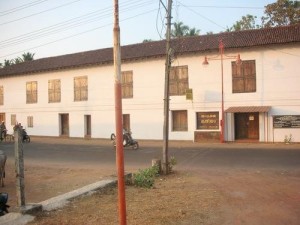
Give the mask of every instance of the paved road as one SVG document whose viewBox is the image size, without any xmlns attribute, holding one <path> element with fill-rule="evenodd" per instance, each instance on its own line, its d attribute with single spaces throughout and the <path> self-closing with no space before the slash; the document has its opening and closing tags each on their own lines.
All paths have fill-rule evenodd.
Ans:
<svg viewBox="0 0 300 225">
<path fill-rule="evenodd" d="M 177 168 L 189 169 L 212 168 L 237 169 L 235 168 L 248 169 L 276 169 L 280 170 L 291 169 L 300 169 L 300 144 L 293 144 L 289 145 L 279 144 L 248 144 L 244 143 L 220 144 L 203 144 L 187 142 L 170 142 L 169 151 L 169 156 L 174 156 L 178 162 Z M 76 165 L 97 166 L 101 165 L 106 166 L 115 166 L 115 152 L 109 140 L 94 140 L 47 138 L 33 138 L 31 143 L 23 145 L 25 162 L 41 163 L 52 163 L 69 165 L 76 164 Z M 125 148 L 125 168 L 141 168 L 151 166 L 151 160 L 155 158 L 162 158 L 162 143 L 153 141 L 140 141 L 140 150 L 134 150 L 130 148 Z M 14 143 L 0 143 L 0 149 L 5 150 L 9 158 L 14 158 Z"/>
</svg>

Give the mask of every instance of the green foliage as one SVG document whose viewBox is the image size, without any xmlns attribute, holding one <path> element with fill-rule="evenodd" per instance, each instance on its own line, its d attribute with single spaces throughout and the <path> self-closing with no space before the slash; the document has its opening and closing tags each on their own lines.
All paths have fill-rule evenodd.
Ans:
<svg viewBox="0 0 300 225">
<path fill-rule="evenodd" d="M 266 15 L 262 17 L 262 21 L 263 27 L 267 27 L 282 26 L 296 24 L 300 22 L 300 2 L 298 1 L 284 0 L 278 0 L 274 3 L 266 5 L 264 13 Z"/>
<path fill-rule="evenodd" d="M 27 53 L 23 53 L 22 56 L 23 57 L 17 57 L 14 59 L 8 60 L 10 59 L 5 59 L 3 65 L 1 62 L 0 64 L 0 68 L 2 68 L 10 66 L 14 64 L 17 64 L 28 61 L 33 61 L 34 59 L 34 55 L 36 54 L 28 52 Z"/>
<path fill-rule="evenodd" d="M 152 166 L 152 167 L 141 170 L 141 168 L 138 172 L 133 175 L 133 184 L 136 186 L 140 187 L 149 188 L 153 187 L 155 181 L 155 177 L 159 175 L 159 167 L 157 166 Z"/>
<path fill-rule="evenodd" d="M 261 17 L 261 24 L 256 24 L 257 17 L 252 15 L 246 14 L 248 15 L 244 16 L 231 27 L 226 29 L 227 32 L 244 30 L 255 29 L 270 27 L 282 26 L 291 25 L 295 24 L 300 23 L 300 1 L 282 0 L 278 0 L 274 3 L 272 3 L 265 6 L 264 16 Z"/>
<path fill-rule="evenodd" d="M 169 172 L 172 172 L 173 168 L 177 163 L 177 161 L 175 157 L 173 156 L 171 156 L 169 164 L 168 163 L 169 168 Z"/>
<path fill-rule="evenodd" d="M 183 24 L 183 22 L 180 22 L 176 23 L 176 21 L 173 25 L 173 29 L 171 31 L 171 36 L 172 38 L 176 38 L 186 36 L 198 36 L 200 32 L 201 31 L 195 28 L 191 28 L 188 26 Z"/>
<path fill-rule="evenodd" d="M 286 135 L 285 134 L 284 142 L 287 144 L 292 142 L 292 134 L 288 135 L 290 136 Z"/>
<path fill-rule="evenodd" d="M 246 16 L 242 16 L 242 19 L 236 22 L 231 28 L 227 28 L 226 32 L 235 31 L 239 31 L 244 30 L 255 29 L 260 28 L 259 25 L 256 25 L 255 20 L 258 17 L 247 14 Z"/>
</svg>

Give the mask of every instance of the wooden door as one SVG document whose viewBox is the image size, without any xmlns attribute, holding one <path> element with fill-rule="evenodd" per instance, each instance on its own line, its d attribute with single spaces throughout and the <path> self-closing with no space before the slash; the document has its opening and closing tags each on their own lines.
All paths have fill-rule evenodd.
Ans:
<svg viewBox="0 0 300 225">
<path fill-rule="evenodd" d="M 259 114 L 257 113 L 235 113 L 235 117 L 234 115 L 235 121 L 235 139 L 259 139 Z"/>
<path fill-rule="evenodd" d="M 91 115 L 86 115 L 84 116 L 85 118 L 84 117 L 85 126 L 85 137 L 91 137 Z"/>
<path fill-rule="evenodd" d="M 249 113 L 248 118 L 249 118 L 248 121 L 248 138 L 251 139 L 259 139 L 259 114 L 257 113 Z"/>
<path fill-rule="evenodd" d="M 0 124 L 3 120 L 5 123 L 5 113 L 0 113 Z"/>
<path fill-rule="evenodd" d="M 234 115 L 235 121 L 235 139 L 246 139 L 248 138 L 248 134 L 247 117 L 247 113 L 235 113 L 235 117 Z"/>
<path fill-rule="evenodd" d="M 69 114 L 60 114 L 60 121 L 61 125 L 60 123 L 61 130 L 60 134 L 63 136 L 69 136 Z"/>
</svg>

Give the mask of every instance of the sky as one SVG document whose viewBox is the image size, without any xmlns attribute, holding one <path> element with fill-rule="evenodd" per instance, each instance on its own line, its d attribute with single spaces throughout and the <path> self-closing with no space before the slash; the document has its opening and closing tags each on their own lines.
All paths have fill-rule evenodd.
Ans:
<svg viewBox="0 0 300 225">
<path fill-rule="evenodd" d="M 26 52 L 34 53 L 34 59 L 56 56 L 98 49 L 113 47 L 114 0 L 4 0 L 0 0 L 0 62 L 20 56 Z M 260 24 L 260 19 L 264 14 L 264 7 L 269 4 L 276 2 L 275 0 L 173 0 L 172 9 L 172 23 L 181 22 L 185 25 L 200 30 L 200 35 L 209 32 L 218 33 L 224 31 L 247 14 L 257 16 L 257 24 Z M 140 43 L 145 39 L 160 40 L 164 38 L 166 30 L 166 12 L 167 0 L 119 0 L 120 28 L 121 46 L 126 45 Z"/>
</svg>

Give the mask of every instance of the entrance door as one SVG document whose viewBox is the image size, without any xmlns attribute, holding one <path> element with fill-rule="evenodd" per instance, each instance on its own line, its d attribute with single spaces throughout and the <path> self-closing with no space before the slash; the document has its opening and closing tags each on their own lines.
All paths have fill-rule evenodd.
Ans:
<svg viewBox="0 0 300 225">
<path fill-rule="evenodd" d="M 60 114 L 60 135 L 63 136 L 69 136 L 69 114 Z"/>
<path fill-rule="evenodd" d="M 257 113 L 235 113 L 234 117 L 235 121 L 235 138 L 236 140 L 245 139 L 253 139 L 258 140 L 259 138 L 259 114 Z"/>
<path fill-rule="evenodd" d="M 5 113 L 0 113 L 0 124 L 3 120 L 5 123 Z"/>
<path fill-rule="evenodd" d="M 91 136 L 91 115 L 86 115 L 84 116 L 85 132 L 85 137 L 90 138 Z"/>
</svg>

